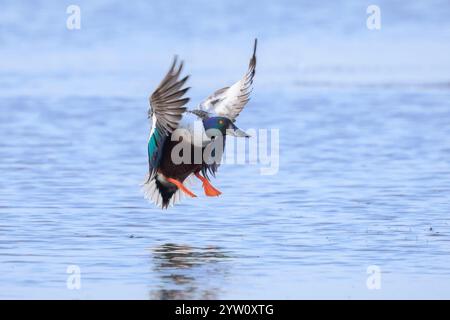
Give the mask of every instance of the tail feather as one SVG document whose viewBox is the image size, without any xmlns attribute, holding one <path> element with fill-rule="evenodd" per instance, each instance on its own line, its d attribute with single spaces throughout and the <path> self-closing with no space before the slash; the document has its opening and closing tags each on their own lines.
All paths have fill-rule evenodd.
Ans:
<svg viewBox="0 0 450 320">
<path fill-rule="evenodd" d="M 148 173 L 142 186 L 142 190 L 145 198 L 152 202 L 158 207 L 167 210 L 168 206 L 172 206 L 180 201 L 182 192 L 176 186 L 172 185 L 167 185 L 162 183 L 158 180 L 156 175 L 149 179 Z"/>
<path fill-rule="evenodd" d="M 157 188 L 162 199 L 162 208 L 166 208 L 168 207 L 170 203 L 172 198 L 177 191 L 179 189 L 174 185 L 167 185 L 162 183 L 157 179 L 155 179 L 156 188 Z"/>
</svg>

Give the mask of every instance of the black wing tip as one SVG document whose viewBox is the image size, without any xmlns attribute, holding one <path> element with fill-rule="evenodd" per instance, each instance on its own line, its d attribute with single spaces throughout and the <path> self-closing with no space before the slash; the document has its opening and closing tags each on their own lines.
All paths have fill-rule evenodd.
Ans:
<svg viewBox="0 0 450 320">
<path fill-rule="evenodd" d="M 173 59 L 172 64 L 169 70 L 169 73 L 172 73 L 176 66 L 178 61 L 178 55 L 174 55 Z"/>
<path fill-rule="evenodd" d="M 175 54 L 173 58 L 173 61 L 171 67 L 169 71 L 170 74 L 180 74 L 183 68 L 184 62 L 183 60 L 179 60 L 179 58 L 178 54 Z"/>
<path fill-rule="evenodd" d="M 258 42 L 257 38 L 255 38 L 254 43 L 253 54 L 250 60 L 249 67 L 250 69 L 254 70 L 256 66 L 256 58 L 257 42 Z"/>
<path fill-rule="evenodd" d="M 182 70 L 183 70 L 184 62 L 185 61 L 181 60 L 179 66 L 178 71 L 176 73 L 177 77 L 180 75 Z"/>
</svg>

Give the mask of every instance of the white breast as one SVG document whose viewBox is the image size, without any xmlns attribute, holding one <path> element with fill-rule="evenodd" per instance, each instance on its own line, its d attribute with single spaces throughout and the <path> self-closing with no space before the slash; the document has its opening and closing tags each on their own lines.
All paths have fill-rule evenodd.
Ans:
<svg viewBox="0 0 450 320">
<path fill-rule="evenodd" d="M 203 147 L 209 143 L 211 139 L 207 137 L 203 124 L 202 120 L 192 113 L 187 112 L 183 114 L 182 118 L 179 123 L 179 129 L 182 129 L 176 134 L 183 136 L 183 140 L 189 142 L 195 146 L 199 147 Z"/>
</svg>

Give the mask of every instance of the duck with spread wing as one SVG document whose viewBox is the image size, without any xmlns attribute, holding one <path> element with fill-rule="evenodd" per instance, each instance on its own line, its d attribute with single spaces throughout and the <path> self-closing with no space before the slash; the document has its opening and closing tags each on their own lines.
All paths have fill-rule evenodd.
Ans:
<svg viewBox="0 0 450 320">
<path fill-rule="evenodd" d="M 242 78 L 231 86 L 219 89 L 192 110 L 188 110 L 185 105 L 190 101 L 185 95 L 189 88 L 184 86 L 190 76 L 181 77 L 183 62 L 178 63 L 176 56 L 171 67 L 157 88 L 151 95 L 149 99 L 150 105 L 148 116 L 152 124 L 148 144 L 148 158 L 149 170 L 143 186 L 144 196 L 163 209 L 177 203 L 183 194 L 192 197 L 197 196 L 185 186 L 185 182 L 192 177 L 198 178 L 202 183 L 206 196 L 218 196 L 222 193 L 210 184 L 210 175 L 215 176 L 225 144 L 226 135 L 241 137 L 250 137 L 235 125 L 235 120 L 249 100 L 255 73 L 257 40 L 255 38 L 253 54 L 250 60 L 248 70 Z M 185 156 L 183 161 L 174 158 L 174 154 Z M 214 150 L 213 145 L 218 146 L 222 150 Z M 196 158 L 197 154 L 201 155 L 200 159 Z M 212 152 L 207 153 L 208 147 Z M 218 138 L 222 139 L 218 145 Z"/>
</svg>

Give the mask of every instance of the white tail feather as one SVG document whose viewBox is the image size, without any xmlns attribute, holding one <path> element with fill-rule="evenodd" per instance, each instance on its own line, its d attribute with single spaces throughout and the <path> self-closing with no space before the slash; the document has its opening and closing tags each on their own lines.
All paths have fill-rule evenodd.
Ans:
<svg viewBox="0 0 450 320">
<path fill-rule="evenodd" d="M 163 203 L 163 199 L 157 186 L 156 185 L 156 180 L 154 176 L 149 182 L 149 175 L 147 172 L 144 182 L 141 186 L 141 189 L 144 195 L 144 198 L 155 204 L 157 207 L 162 208 Z M 169 202 L 169 206 L 173 206 L 181 201 L 182 197 L 182 190 L 177 190 L 173 195 Z"/>
</svg>

